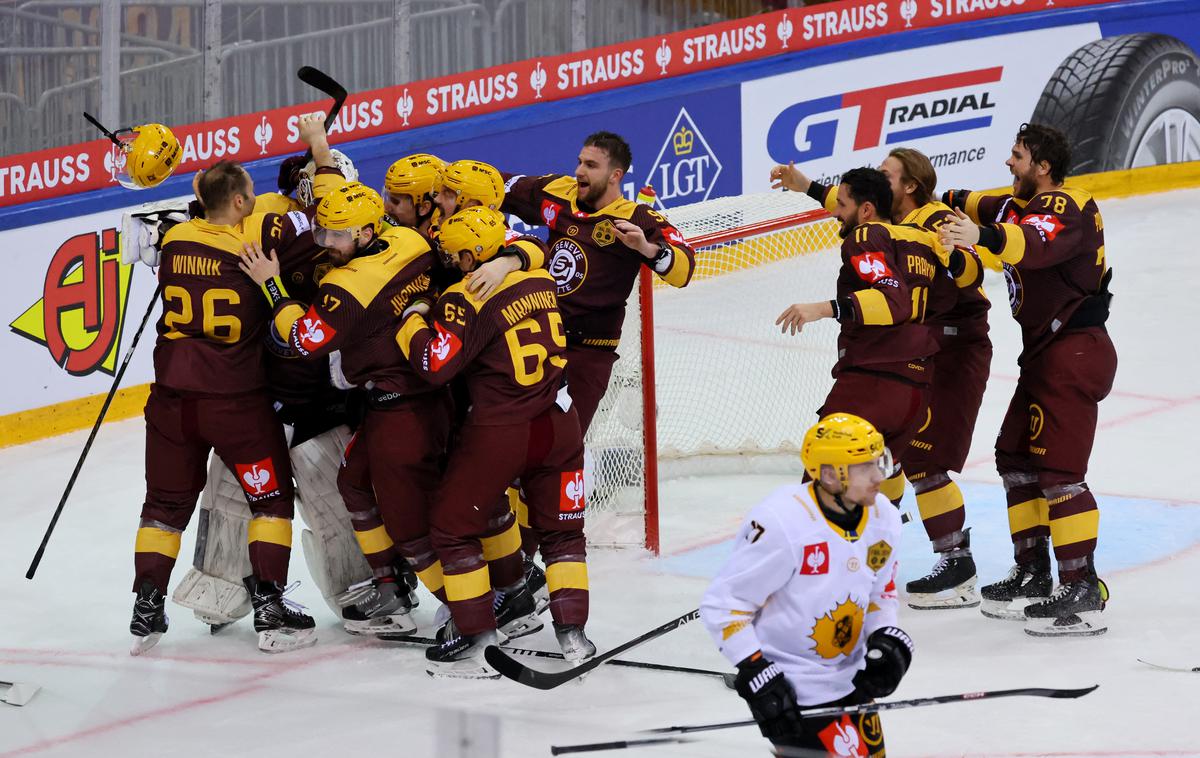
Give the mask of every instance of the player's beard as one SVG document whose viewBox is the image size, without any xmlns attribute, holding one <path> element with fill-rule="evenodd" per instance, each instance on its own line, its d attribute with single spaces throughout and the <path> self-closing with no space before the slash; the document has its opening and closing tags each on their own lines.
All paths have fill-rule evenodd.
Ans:
<svg viewBox="0 0 1200 758">
<path fill-rule="evenodd" d="M 1014 180 L 1014 188 L 1013 195 L 1018 199 L 1025 201 L 1032 199 L 1037 192 L 1037 188 L 1036 179 L 1032 168 L 1027 174 L 1016 174 Z"/>
<path fill-rule="evenodd" d="M 591 208 L 596 209 L 597 203 L 604 193 L 606 185 L 596 183 L 589 180 L 585 188 L 581 187 L 585 193 L 579 196 L 579 200 Z M 577 178 L 577 186 L 579 181 Z"/>
</svg>

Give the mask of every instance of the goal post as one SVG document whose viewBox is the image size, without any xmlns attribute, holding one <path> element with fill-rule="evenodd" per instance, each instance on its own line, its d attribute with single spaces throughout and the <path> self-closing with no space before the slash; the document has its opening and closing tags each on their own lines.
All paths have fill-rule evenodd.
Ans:
<svg viewBox="0 0 1200 758">
<path fill-rule="evenodd" d="M 839 265 L 837 222 L 807 194 L 768 192 L 710 200 L 665 211 L 696 252 L 696 266 L 688 288 L 671 288 L 644 268 L 628 304 L 618 361 L 585 442 L 585 476 L 589 487 L 588 534 L 591 545 L 644 547 L 657 554 L 660 540 L 659 483 L 678 477 L 746 473 L 789 473 L 802 471 L 798 457 L 801 438 L 832 384 L 830 370 L 835 362 L 837 325 L 831 321 L 812 324 L 798 336 L 782 335 L 773 321 L 791 303 L 832 298 Z"/>
</svg>

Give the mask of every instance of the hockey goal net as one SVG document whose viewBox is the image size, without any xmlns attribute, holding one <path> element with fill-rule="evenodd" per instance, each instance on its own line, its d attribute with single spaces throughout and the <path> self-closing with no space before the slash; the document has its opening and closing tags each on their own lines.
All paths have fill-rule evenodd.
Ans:
<svg viewBox="0 0 1200 758">
<path fill-rule="evenodd" d="M 628 306 L 618 363 L 586 439 L 586 477 L 589 486 L 588 535 L 592 545 L 644 546 L 657 554 L 659 546 L 658 484 L 673 477 L 721 474 L 799 472 L 799 443 L 831 385 L 830 371 L 836 356 L 836 324 L 830 319 L 806 328 L 801 336 L 782 335 L 774 320 L 789 304 L 831 298 L 839 268 L 837 222 L 814 201 L 800 193 L 770 192 L 715 199 L 667 210 L 668 220 L 684 234 L 696 251 L 696 268 L 688 288 L 672 288 L 644 270 Z"/>
</svg>

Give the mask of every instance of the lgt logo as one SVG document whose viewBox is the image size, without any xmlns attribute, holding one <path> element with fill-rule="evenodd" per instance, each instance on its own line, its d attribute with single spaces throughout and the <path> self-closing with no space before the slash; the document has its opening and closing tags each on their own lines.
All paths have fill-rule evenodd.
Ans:
<svg viewBox="0 0 1200 758">
<path fill-rule="evenodd" d="M 13 332 L 46 347 L 55 363 L 71 375 L 84 376 L 99 370 L 112 376 L 126 311 L 132 266 L 121 264 L 117 229 L 106 229 L 99 233 L 84 233 L 68 239 L 56 251 L 47 269 L 41 298 L 9 324 Z"/>
<path fill-rule="evenodd" d="M 985 128 L 991 126 L 992 116 L 980 114 L 995 107 L 988 85 L 1002 81 L 1003 67 L 994 67 L 901 82 L 804 101 L 785 108 L 772 122 L 767 135 L 767 152 L 778 163 L 810 161 L 834 156 L 839 134 L 853 128 L 853 152 L 892 143 Z M 970 87 L 983 87 L 982 91 L 950 95 L 944 93 Z"/>
<path fill-rule="evenodd" d="M 663 209 L 665 202 L 673 200 L 675 204 L 699 202 L 708 198 L 722 170 L 722 166 L 715 152 L 709 145 L 695 122 L 685 108 L 681 108 L 670 132 L 653 163 L 645 183 L 658 189 L 657 206 Z"/>
</svg>

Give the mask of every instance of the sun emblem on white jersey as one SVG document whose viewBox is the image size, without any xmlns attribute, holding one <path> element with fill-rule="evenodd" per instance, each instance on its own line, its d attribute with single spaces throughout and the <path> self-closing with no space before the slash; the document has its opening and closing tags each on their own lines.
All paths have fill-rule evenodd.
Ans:
<svg viewBox="0 0 1200 758">
<path fill-rule="evenodd" d="M 862 629 L 864 618 L 863 609 L 848 597 L 836 607 L 817 619 L 809 636 L 815 642 L 815 652 L 823 658 L 832 659 L 842 655 L 849 656 L 855 648 Z"/>
</svg>

